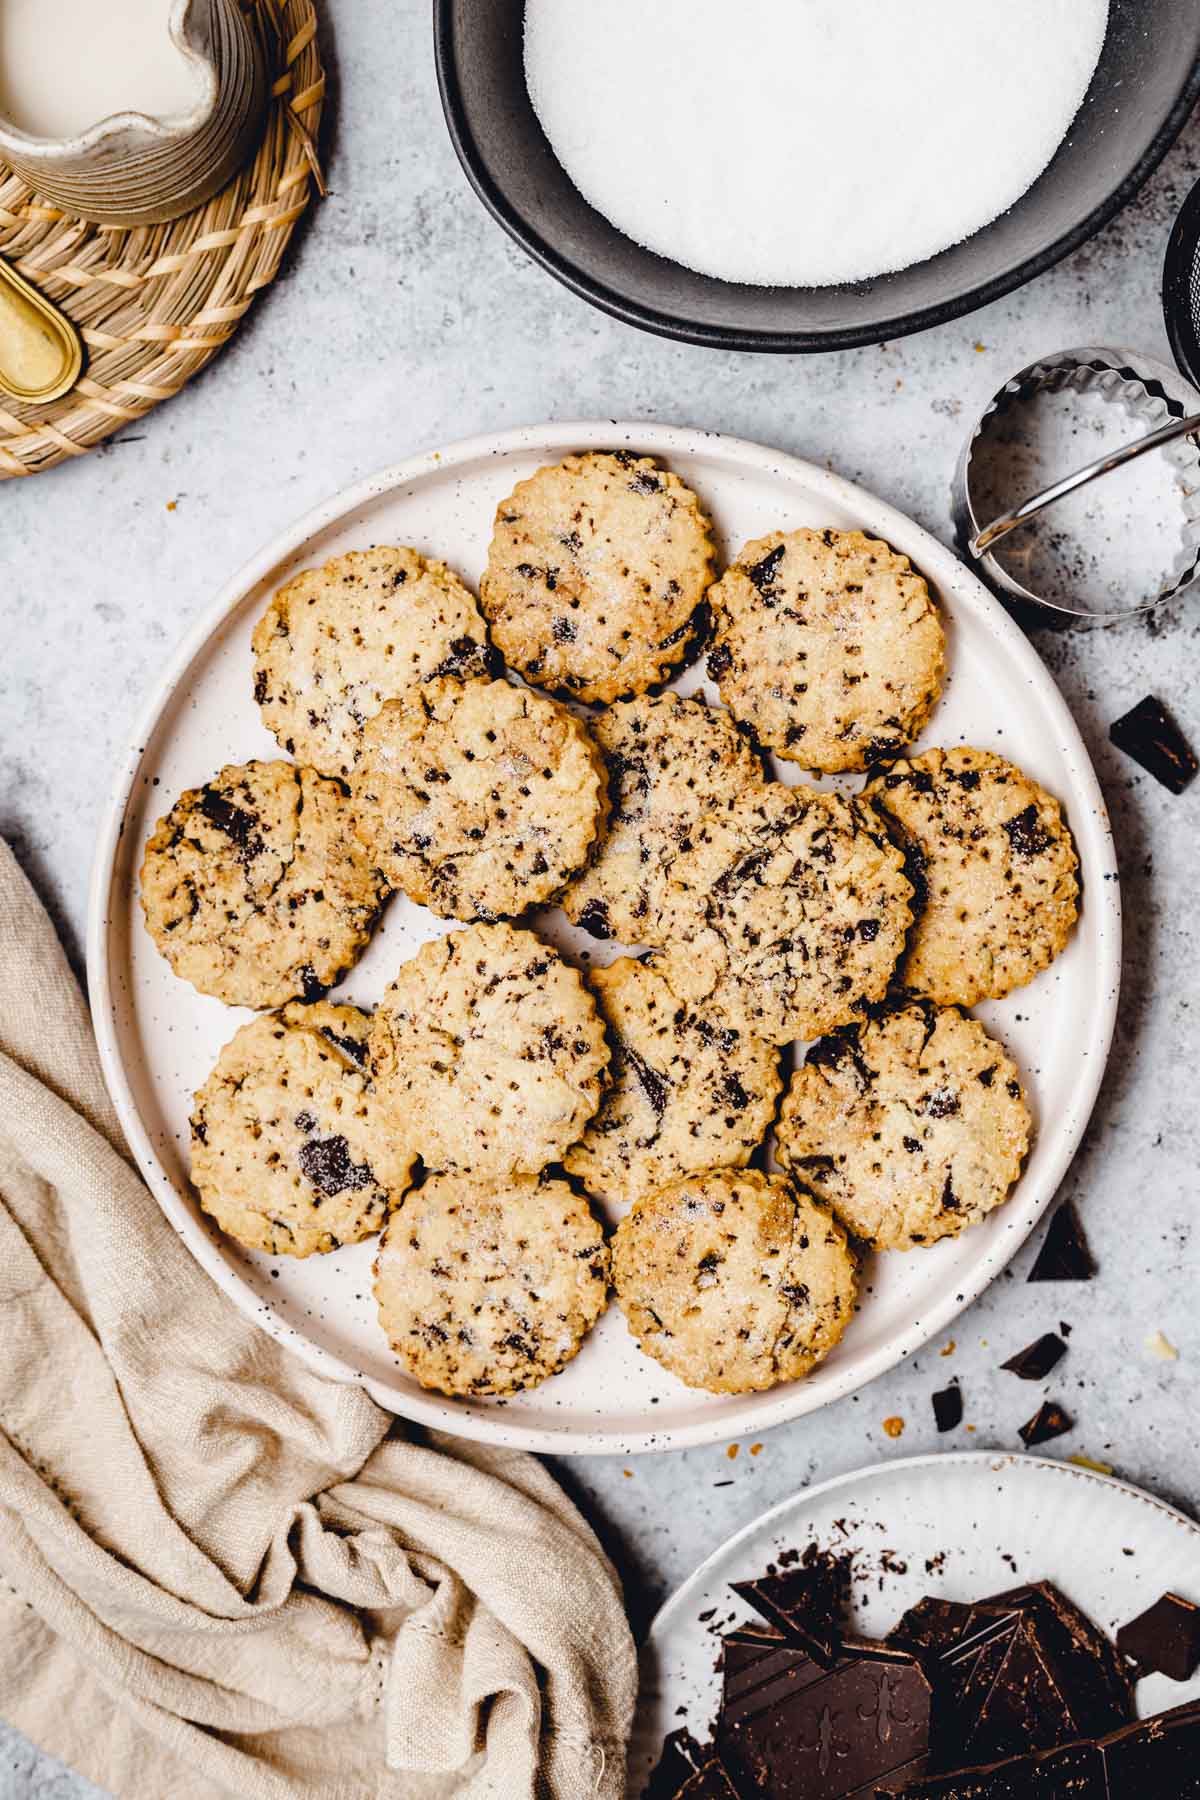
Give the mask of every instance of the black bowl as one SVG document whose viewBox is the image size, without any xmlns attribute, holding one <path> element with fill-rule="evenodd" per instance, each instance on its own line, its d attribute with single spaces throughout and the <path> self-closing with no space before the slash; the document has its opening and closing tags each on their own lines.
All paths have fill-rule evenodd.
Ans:
<svg viewBox="0 0 1200 1800">
<path fill-rule="evenodd" d="M 1041 273 L 1093 235 L 1131 198 L 1175 140 L 1200 92 L 1200 7 L 1195 0 L 1112 0 L 1108 37 L 1095 78 L 1072 130 L 1042 178 L 1006 214 L 961 244 L 908 269 L 872 281 L 830 288 L 760 288 L 707 278 L 643 249 L 612 226 L 575 189 L 551 150 L 529 101 L 523 72 L 523 0 L 434 0 L 435 49 L 441 94 L 451 137 L 467 175 L 486 206 L 528 254 L 579 295 L 627 323 L 677 339 L 717 348 L 787 352 L 823 351 L 879 342 L 947 321 L 995 299 Z"/>
</svg>

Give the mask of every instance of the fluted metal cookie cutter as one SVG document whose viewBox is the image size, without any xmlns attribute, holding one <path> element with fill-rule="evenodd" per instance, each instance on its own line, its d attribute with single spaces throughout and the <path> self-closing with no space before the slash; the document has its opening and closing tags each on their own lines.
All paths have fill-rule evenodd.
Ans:
<svg viewBox="0 0 1200 1800">
<path fill-rule="evenodd" d="M 1177 371 L 1154 359 L 1122 349 L 1087 347 L 1067 350 L 1029 365 L 1004 384 L 980 417 L 960 456 L 953 488 L 954 519 L 961 546 L 994 586 L 1015 600 L 1078 618 L 1109 618 L 1149 610 L 1183 592 L 1200 572 L 1200 393 Z M 1117 608 L 1105 608 L 1051 597 L 1026 587 L 992 552 L 1002 540 L 1062 499 L 1154 450 L 1177 446 L 1170 459 L 1180 473 L 1181 544 L 1168 579 L 1154 595 Z M 982 519 L 972 479 L 978 443 L 996 417 L 1026 405 L 1038 394 L 1069 390 L 1098 393 L 1144 419 L 1151 429 L 1141 437 L 1091 461 L 994 518 Z"/>
</svg>

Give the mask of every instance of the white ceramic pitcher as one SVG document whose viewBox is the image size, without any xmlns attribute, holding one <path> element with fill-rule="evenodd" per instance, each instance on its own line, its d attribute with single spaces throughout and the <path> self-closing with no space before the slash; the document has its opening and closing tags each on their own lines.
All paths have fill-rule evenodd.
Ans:
<svg viewBox="0 0 1200 1800">
<path fill-rule="evenodd" d="M 187 67 L 195 100 L 189 111 L 162 118 L 131 110 L 115 112 L 68 138 L 37 137 L 0 115 L 0 157 L 41 195 L 80 217 L 102 224 L 130 226 L 159 223 L 185 213 L 206 200 L 231 178 L 250 153 L 267 101 L 267 79 L 261 40 L 242 0 L 163 0 L 161 20 L 147 7 L 147 29 L 162 29 Z M 80 2 L 80 39 L 61 45 L 61 57 L 105 55 L 103 4 Z M 10 71 L 10 90 L 20 71 Z"/>
</svg>

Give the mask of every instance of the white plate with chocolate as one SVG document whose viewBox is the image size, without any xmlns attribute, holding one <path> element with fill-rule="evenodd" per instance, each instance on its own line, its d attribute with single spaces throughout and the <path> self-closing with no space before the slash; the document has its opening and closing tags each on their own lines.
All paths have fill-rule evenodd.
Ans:
<svg viewBox="0 0 1200 1800">
<path fill-rule="evenodd" d="M 898 1460 L 822 1482 L 768 1510 L 721 1546 L 660 1609 L 643 1648 L 639 1712 L 631 1750 L 629 1795 L 733 1800 L 742 1793 L 830 1800 L 852 1795 L 1063 1796 L 1195 1795 L 1200 1781 L 1200 1526 L 1142 1490 L 1078 1465 L 982 1452 Z"/>
<path fill-rule="evenodd" d="M 1120 970 L 1120 896 L 1107 813 L 1079 731 L 1034 649 L 980 583 L 928 532 L 829 471 L 757 445 L 659 425 L 593 423 L 534 427 L 431 451 L 359 484 L 300 521 L 235 576 L 175 656 L 137 727 L 100 836 L 90 905 L 89 988 L 105 1072 L 139 1166 L 185 1243 L 247 1314 L 330 1376 L 362 1383 L 381 1405 L 426 1424 L 486 1441 L 557 1453 L 667 1449 L 759 1432 L 857 1389 L 944 1329 L 1007 1263 L 1056 1192 L 1086 1125 L 1109 1052 Z M 554 1317 L 507 1333 L 502 1369 L 468 1320 L 452 1354 L 424 1306 L 450 1306 L 418 1247 L 390 1238 L 386 1336 L 372 1291 L 378 1227 L 421 1169 L 441 1182 L 421 1204 L 452 1194 L 465 1244 L 480 1216 L 504 1223 L 486 1281 L 468 1253 L 459 1287 L 478 1321 L 481 1284 L 520 1313 L 522 1235 L 510 1204 L 464 1191 L 484 1167 L 517 1170 L 519 1208 L 537 1207 L 537 1173 L 549 1167 L 558 1224 L 535 1234 L 552 1273 L 577 1254 L 600 1283 L 607 1265 L 566 1182 L 607 1228 L 635 1210 L 614 1259 L 627 1287 L 595 1322 L 594 1294 L 557 1280 Z M 280 589 L 337 556 L 409 546 L 420 558 L 372 564 L 345 657 L 365 656 L 363 600 L 438 562 L 434 611 L 455 649 L 421 674 L 421 717 L 372 689 L 369 669 L 331 699 L 323 634 L 304 631 L 309 585 Z M 619 820 L 605 823 L 587 746 L 629 718 L 614 697 L 656 681 L 684 699 L 684 746 L 716 732 L 717 798 L 694 832 L 632 820 L 627 757 L 609 747 L 607 775 Z M 472 1110 L 495 1071 L 464 1052 L 440 1064 L 427 1045 L 446 1007 L 478 1017 L 491 975 L 467 991 L 436 942 L 467 929 L 489 956 L 546 944 L 523 1006 L 569 1012 L 583 1029 L 519 1046 L 512 1094 L 482 1122 Z M 350 1081 L 355 1133 L 321 1138 L 306 1105 L 259 1133 L 277 1090 L 226 1048 L 253 1012 L 322 996 L 345 1011 L 287 1015 L 324 1033 L 312 1093 Z M 204 937 L 215 899 L 202 870 L 215 829 L 239 883 L 249 866 L 243 793 L 213 785 L 219 769 L 270 762 L 252 845 L 263 896 L 240 929 Z M 595 512 L 555 525 L 554 567 L 526 552 L 517 487 L 550 464 L 568 469 L 544 489 L 555 504 L 578 462 L 616 481 Z M 613 518 L 647 560 L 646 601 L 613 588 L 599 610 L 577 570 Z M 687 1228 L 696 1194 L 638 1213 L 651 1181 L 698 1185 L 702 1162 L 725 1168 L 699 1195 L 702 1212 L 747 1221 L 723 1268 Z M 743 1327 L 729 1283 L 752 1279 L 751 1235 L 761 1226 L 785 1245 L 767 1312 Z M 523 749 L 486 783 L 488 680 L 502 677 L 519 696 L 504 712 Z M 660 1066 L 640 1048 L 674 996 L 695 1025 L 687 1054 Z M 693 1278 L 638 1292 L 660 1214 Z M 303 811 L 312 879 L 275 867 L 272 832 Z M 479 589 L 492 550 L 483 610 L 509 670 L 474 668 L 486 628 L 453 626 Z M 874 645 L 848 626 L 865 585 L 892 608 Z M 870 1020 L 899 959 L 924 999 Z M 310 918 L 322 965 L 299 968 L 286 943 L 293 917 Z M 993 849 L 1006 869 L 1037 870 L 1045 905 L 988 874 Z M 828 1228 L 818 1256 L 785 1176 L 810 1194 Z M 867 1059 L 877 1078 L 846 1117 L 835 1091 Z M 509 817 L 545 798 L 536 855 Z M 636 521 L 665 506 L 673 528 L 638 548 Z M 711 575 L 715 637 L 689 609 Z M 775 1156 L 776 1093 L 798 1069 Z M 368 1154 L 381 1115 L 391 1119 L 387 1163 Z M 576 976 L 621 962 L 590 1000 Z M 583 1015 L 601 1001 L 614 1061 Z M 253 1152 L 224 1158 L 233 1114 Z M 634 1117 L 641 1106 L 661 1132 L 652 1156 Z M 780 925 L 782 903 L 808 910 L 804 933 Z M 972 1155 L 946 1179 L 947 1145 L 967 1141 Z M 148 844 L 151 911 L 152 939 L 138 888 Z M 553 744 L 532 787 L 515 772 Z M 590 863 L 547 908 L 591 838 Z M 193 798 L 164 835 L 155 828 L 187 791 Z M 788 652 L 760 615 L 775 607 Z M 549 1086 L 527 1079 L 542 1056 Z"/>
</svg>

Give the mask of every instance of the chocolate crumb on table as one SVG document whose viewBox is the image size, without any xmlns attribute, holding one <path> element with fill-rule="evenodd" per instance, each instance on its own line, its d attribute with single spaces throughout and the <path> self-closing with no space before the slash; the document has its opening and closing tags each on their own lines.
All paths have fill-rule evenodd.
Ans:
<svg viewBox="0 0 1200 1800">
<path fill-rule="evenodd" d="M 1144 1612 L 1118 1630 L 1116 1639 L 1119 1652 L 1135 1666 L 1138 1677 L 1158 1672 L 1177 1682 L 1189 1681 L 1200 1665 L 1200 1606 L 1168 1590 Z"/>
<path fill-rule="evenodd" d="M 1200 765 L 1195 754 L 1159 700 L 1153 696 L 1147 696 L 1129 712 L 1113 723 L 1109 732 L 1110 740 L 1171 792 L 1180 795 L 1194 778 Z"/>
</svg>

